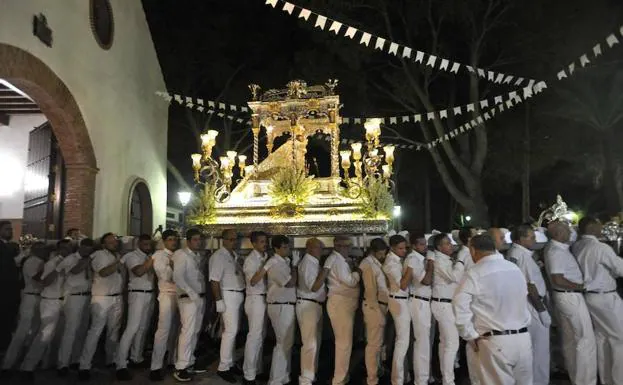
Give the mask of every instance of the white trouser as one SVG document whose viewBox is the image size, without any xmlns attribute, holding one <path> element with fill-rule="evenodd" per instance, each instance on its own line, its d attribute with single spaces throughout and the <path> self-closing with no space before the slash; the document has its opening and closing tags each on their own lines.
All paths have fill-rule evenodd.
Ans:
<svg viewBox="0 0 623 385">
<path fill-rule="evenodd" d="M 478 357 L 480 364 L 479 374 L 481 383 L 488 385 L 533 385 L 532 353 L 530 335 L 525 333 L 511 335 L 493 336 L 482 338 L 478 343 Z"/>
<path fill-rule="evenodd" d="M 11 370 L 27 345 L 27 339 L 32 339 L 38 332 L 40 324 L 40 317 L 39 313 L 40 305 L 40 295 L 26 294 L 22 293 L 17 326 L 7 350 L 2 365 L 2 370 Z"/>
<path fill-rule="evenodd" d="M 125 329 L 121 337 L 116 357 L 116 370 L 127 368 L 127 360 L 130 349 L 132 346 L 132 358 L 134 362 L 143 362 L 142 356 L 144 337 L 147 330 L 153 309 L 152 303 L 153 299 L 153 293 L 137 292 L 128 292 L 128 316 Z"/>
<path fill-rule="evenodd" d="M 21 371 L 34 371 L 47 349 L 53 341 L 63 306 L 63 300 L 59 299 L 50 299 L 42 298 L 40 302 L 40 315 L 41 325 L 39 331 L 36 336 L 25 357 L 21 367 Z"/>
<path fill-rule="evenodd" d="M 554 301 L 559 317 L 559 321 L 562 331 L 562 347 L 565 364 L 571 380 L 574 385 L 594 385 L 597 381 L 596 341 L 591 320 L 583 295 L 580 293 L 567 293 L 553 292 Z"/>
<path fill-rule="evenodd" d="M 476 353 L 469 342 L 465 347 L 466 351 L 466 358 L 468 369 L 468 373 L 471 385 L 480 385 L 480 378 L 481 374 L 479 373 L 480 369 L 480 363 L 477 351 Z M 549 365 L 549 360 L 546 364 Z"/>
<path fill-rule="evenodd" d="M 222 293 L 222 298 L 225 304 L 225 310 L 222 314 L 222 318 L 224 327 L 221 338 L 220 353 L 220 362 L 218 367 L 218 371 L 228 371 L 234 364 L 234 354 L 236 338 L 239 329 L 241 309 L 244 299 L 244 293 L 242 292 L 229 291 L 223 290 Z"/>
<path fill-rule="evenodd" d="M 321 304 L 307 300 L 299 299 L 296 306 L 296 317 L 298 321 L 301 336 L 302 344 L 300 355 L 300 363 L 301 367 L 299 381 L 299 385 L 311 385 L 315 379 L 315 375 L 317 370 L 318 357 L 321 344 L 322 328 L 322 317 L 323 313 Z"/>
<path fill-rule="evenodd" d="M 255 380 L 257 374 L 261 373 L 262 359 L 261 360 L 263 343 L 265 332 L 266 306 L 266 295 L 247 295 L 245 302 L 244 307 L 248 322 L 249 329 L 246 340 L 245 345 L 243 369 L 244 373 L 244 378 L 249 381 Z"/>
<path fill-rule="evenodd" d="M 409 347 L 411 326 L 411 316 L 408 298 L 402 299 L 396 299 L 389 297 L 389 310 L 393 318 L 395 330 L 395 343 L 394 347 L 391 377 L 391 381 L 393 385 L 403 385 L 405 369 L 404 371 L 405 358 Z"/>
<path fill-rule="evenodd" d="M 413 347 L 413 357 L 414 381 L 414 385 L 427 385 L 429 380 L 430 372 L 431 332 L 431 323 L 432 319 L 430 302 L 411 296 L 409 305 L 412 321 L 412 325 L 415 341 Z"/>
<path fill-rule="evenodd" d="M 113 363 L 118 344 L 120 330 L 123 313 L 122 295 L 116 296 L 93 296 L 91 300 L 90 310 L 91 314 L 91 324 L 89 328 L 80 359 L 80 370 L 90 370 L 93 357 L 96 351 L 99 339 L 105 327 L 107 339 L 106 344 L 106 364 Z"/>
<path fill-rule="evenodd" d="M 176 350 L 176 344 L 179 331 L 179 315 L 177 303 L 177 296 L 173 293 L 160 293 L 158 297 L 159 309 L 157 329 L 155 333 L 151 363 L 151 371 L 162 369 L 164 357 L 168 349 L 169 352 L 169 362 L 174 362 L 174 353 Z"/>
<path fill-rule="evenodd" d="M 358 306 L 358 298 L 352 298 L 339 295 L 333 295 L 329 297 L 327 304 L 327 311 L 334 334 L 335 350 L 335 364 L 334 375 L 332 381 L 332 385 L 344 385 L 348 380 L 349 366 L 352 349 L 354 316 Z"/>
<path fill-rule="evenodd" d="M 64 310 L 64 318 L 63 333 L 58 354 L 57 365 L 58 369 L 68 367 L 71 363 L 78 362 L 80 353 L 80 348 L 85 340 L 88 329 L 89 315 L 88 306 L 91 300 L 90 295 L 75 295 L 67 294 L 65 298 Z"/>
<path fill-rule="evenodd" d="M 275 334 L 276 343 L 273 349 L 270 374 L 268 385 L 283 385 L 290 382 L 291 356 L 291 352 L 294 340 L 296 324 L 295 315 L 295 309 L 294 305 L 284 304 L 267 304 L 267 312 L 269 317 Z"/>
<path fill-rule="evenodd" d="M 532 305 L 529 305 L 529 310 L 531 314 L 531 322 L 528 327 L 528 331 L 530 335 L 533 352 L 533 377 L 534 385 L 548 385 L 550 376 L 550 331 L 549 327 L 545 327 L 542 323 L 539 317 L 538 312 Z"/>
<path fill-rule="evenodd" d="M 194 353 L 202 325 L 205 306 L 205 302 L 204 298 L 193 301 L 188 298 L 179 298 L 178 302 L 181 324 L 181 329 L 178 342 L 177 359 L 175 366 L 176 370 L 183 370 L 195 365 L 195 357 Z"/>
<path fill-rule="evenodd" d="M 387 306 L 380 304 L 378 308 L 369 306 L 365 301 L 363 304 L 363 313 L 366 332 L 365 362 L 367 373 L 367 385 L 377 385 L 379 378 L 379 369 L 381 365 L 381 352 L 384 342 L 384 336 L 387 314 Z"/>
<path fill-rule="evenodd" d="M 454 385 L 454 365 L 459 346 L 459 336 L 451 303 L 431 301 L 431 311 L 439 326 L 439 358 L 442 377 L 443 385 Z"/>
<path fill-rule="evenodd" d="M 589 293 L 585 295 L 586 302 L 595 328 L 596 335 L 599 335 L 598 342 L 598 357 L 601 381 L 605 384 L 623 384 L 623 301 L 616 292 L 601 294 L 593 294 Z"/>
</svg>

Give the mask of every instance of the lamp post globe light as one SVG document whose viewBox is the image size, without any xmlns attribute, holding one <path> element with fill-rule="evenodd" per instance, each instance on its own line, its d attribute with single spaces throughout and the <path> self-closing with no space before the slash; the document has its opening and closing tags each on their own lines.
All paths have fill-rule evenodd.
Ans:
<svg viewBox="0 0 623 385">
<path fill-rule="evenodd" d="M 186 213 L 185 214 L 186 207 L 190 201 L 191 197 L 191 193 L 187 191 L 181 191 L 179 192 L 178 193 L 178 198 L 182 206 L 182 207 L 181 229 L 183 233 L 185 229 L 185 225 Z"/>
</svg>

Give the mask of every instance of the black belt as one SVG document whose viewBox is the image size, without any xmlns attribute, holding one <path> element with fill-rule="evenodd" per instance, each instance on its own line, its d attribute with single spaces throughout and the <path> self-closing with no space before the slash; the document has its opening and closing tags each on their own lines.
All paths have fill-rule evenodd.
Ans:
<svg viewBox="0 0 623 385">
<path fill-rule="evenodd" d="M 376 301 L 380 304 L 386 306 L 387 306 L 389 305 L 385 302 L 379 301 Z"/>
<path fill-rule="evenodd" d="M 567 290 L 553 289 L 554 292 L 563 293 L 584 293 L 584 291 L 582 290 Z"/>
<path fill-rule="evenodd" d="M 122 293 L 116 293 L 114 294 L 107 294 L 102 296 L 105 296 L 114 297 L 122 295 Z"/>
<path fill-rule="evenodd" d="M 238 290 L 230 289 L 223 289 L 223 291 L 233 292 L 240 293 L 244 293 L 245 291 L 245 289 Z"/>
<path fill-rule="evenodd" d="M 22 294 L 27 295 L 40 296 L 40 293 L 29 292 L 25 292 Z"/>
<path fill-rule="evenodd" d="M 294 302 L 273 302 L 269 303 L 266 304 L 270 305 L 296 305 L 296 303 Z"/>
<path fill-rule="evenodd" d="M 431 299 L 429 300 L 433 301 L 445 303 L 451 303 L 452 301 L 452 299 L 445 298 L 441 298 L 431 297 Z"/>
<path fill-rule="evenodd" d="M 415 298 L 426 302 L 430 302 L 431 298 L 429 298 L 417 295 L 410 295 L 411 298 Z"/>
<path fill-rule="evenodd" d="M 317 304 L 322 305 L 325 303 L 323 302 L 312 299 L 307 298 L 297 297 L 297 300 L 300 300 L 313 302 Z"/>
<path fill-rule="evenodd" d="M 501 331 L 493 330 L 482 335 L 484 337 L 492 336 L 509 335 L 520 334 L 525 333 L 529 330 L 525 327 L 520 329 L 514 330 L 507 330 Z"/>
<path fill-rule="evenodd" d="M 68 295 L 73 296 L 84 296 L 91 295 L 91 292 L 80 292 L 78 293 L 71 293 Z"/>
<path fill-rule="evenodd" d="M 52 300 L 64 300 L 64 297 L 42 297 L 44 296 L 40 297 L 43 299 Z"/>
<path fill-rule="evenodd" d="M 178 297 L 181 298 L 189 298 L 189 295 L 187 294 L 182 294 Z M 201 298 L 205 297 L 205 293 L 200 293 L 197 295 Z"/>
<path fill-rule="evenodd" d="M 610 293 L 617 292 L 616 288 L 615 290 L 601 291 L 587 291 L 584 293 L 589 294 L 606 294 Z"/>
<path fill-rule="evenodd" d="M 128 292 L 132 292 L 147 293 L 152 293 L 155 291 L 153 290 L 137 290 L 131 289 L 133 290 L 128 290 Z"/>
<path fill-rule="evenodd" d="M 408 296 L 401 296 L 391 295 L 390 293 L 389 297 L 395 299 L 408 299 Z"/>
<path fill-rule="evenodd" d="M 261 296 L 265 297 L 268 295 L 265 293 L 260 293 L 258 294 L 247 294 L 247 296 Z"/>
</svg>

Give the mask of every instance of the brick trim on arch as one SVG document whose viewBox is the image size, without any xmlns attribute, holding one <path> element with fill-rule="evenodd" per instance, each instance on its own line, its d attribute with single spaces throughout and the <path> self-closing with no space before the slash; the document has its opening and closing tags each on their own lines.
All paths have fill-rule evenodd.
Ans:
<svg viewBox="0 0 623 385">
<path fill-rule="evenodd" d="M 42 61 L 26 51 L 11 45 L 0 43 L 0 77 L 8 81 L 30 96 L 39 106 L 42 112 L 47 118 L 58 141 L 67 168 L 65 189 L 63 231 L 73 227 L 78 228 L 87 235 L 91 235 L 93 227 L 93 222 L 95 187 L 95 178 L 98 169 L 92 144 L 83 118 L 77 103 L 69 90 L 60 78 Z"/>
</svg>

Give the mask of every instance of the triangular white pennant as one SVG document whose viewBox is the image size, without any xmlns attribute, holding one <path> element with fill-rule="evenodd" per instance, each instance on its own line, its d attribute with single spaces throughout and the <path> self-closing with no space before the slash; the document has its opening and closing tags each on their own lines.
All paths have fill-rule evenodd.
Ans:
<svg viewBox="0 0 623 385">
<path fill-rule="evenodd" d="M 517 92 L 515 91 L 510 91 L 508 95 L 510 99 L 515 99 L 517 96 Z"/>
<path fill-rule="evenodd" d="M 575 63 L 571 63 L 571 65 L 570 63 L 568 67 L 569 69 L 569 74 L 572 75 L 575 69 Z"/>
<path fill-rule="evenodd" d="M 521 85 L 522 81 L 523 83 L 524 78 L 520 77 L 521 78 L 518 78 L 514 84 L 515 85 L 517 86 Z"/>
<path fill-rule="evenodd" d="M 403 124 L 405 122 L 409 122 L 410 118 L 410 116 L 402 116 L 402 120 Z"/>
<path fill-rule="evenodd" d="M 495 73 L 491 71 L 488 71 L 488 78 L 486 78 L 490 81 L 494 81 L 495 77 Z"/>
<path fill-rule="evenodd" d="M 494 108 L 488 111 L 490 113 L 492 117 L 495 116 L 496 112 L 496 109 Z"/>
<path fill-rule="evenodd" d="M 429 55 L 429 57 L 427 61 L 426 66 L 430 66 L 434 68 L 437 57 L 433 55 Z"/>
<path fill-rule="evenodd" d="M 580 63 L 584 68 L 587 64 L 591 63 L 590 62 L 586 54 L 585 54 L 580 57 Z"/>
<path fill-rule="evenodd" d="M 386 124 L 386 119 L 385 118 L 381 118 L 381 122 L 382 124 Z"/>
<path fill-rule="evenodd" d="M 512 101 L 511 100 L 507 100 L 505 104 L 506 104 L 507 108 L 511 108 L 513 105 Z"/>
<path fill-rule="evenodd" d="M 301 18 L 307 21 L 309 18 L 311 14 L 311 11 L 307 9 L 303 8 L 302 8 L 300 13 L 299 14 L 298 18 Z"/>
<path fill-rule="evenodd" d="M 364 44 L 367 46 L 369 46 L 370 40 L 371 38 L 371 34 L 366 32 L 365 31 L 362 35 L 360 42 L 360 44 Z"/>
<path fill-rule="evenodd" d="M 276 7 L 277 3 L 278 0 L 266 0 L 266 3 L 264 4 L 270 5 L 274 8 Z"/>
<path fill-rule="evenodd" d="M 477 71 L 479 77 L 486 78 L 486 74 L 484 70 L 480 68 L 478 68 Z"/>
<path fill-rule="evenodd" d="M 431 112 L 427 113 L 427 120 L 429 121 L 434 119 L 435 118 L 435 114 L 434 112 Z"/>
<path fill-rule="evenodd" d="M 346 117 L 344 117 L 343 116 L 342 121 L 345 124 L 349 124 L 350 122 L 350 118 Z"/>
<path fill-rule="evenodd" d="M 464 124 L 466 130 L 470 130 L 471 128 L 470 122 L 466 122 L 465 125 Z M 471 124 L 475 125 L 475 121 L 473 120 L 471 120 Z"/>
<path fill-rule="evenodd" d="M 531 87 L 527 87 L 523 88 L 523 95 L 524 99 L 530 98 L 532 96 L 533 92 Z"/>
<path fill-rule="evenodd" d="M 234 105 L 230 105 L 230 109 L 233 111 L 237 111 L 237 107 Z"/>
<path fill-rule="evenodd" d="M 225 116 L 226 115 L 220 112 L 216 114 L 218 115 L 217 116 L 221 117 L 221 118 Z"/>
<path fill-rule="evenodd" d="M 294 8 L 294 4 L 287 2 L 285 2 L 283 7 L 283 11 L 284 11 L 291 15 L 293 12 Z"/>
<path fill-rule="evenodd" d="M 446 59 L 442 59 L 441 62 L 439 69 L 442 70 L 446 70 L 446 72 L 449 64 L 449 61 Z"/>
<path fill-rule="evenodd" d="M 504 110 L 504 104 L 501 104 L 497 107 L 499 107 L 499 112 L 503 112 Z"/>
<path fill-rule="evenodd" d="M 467 105 L 467 112 L 474 111 L 474 105 L 475 104 L 471 103 Z"/>
<path fill-rule="evenodd" d="M 242 123 L 243 121 L 243 119 L 239 118 L 237 119 L 236 120 L 237 123 Z"/>
<path fill-rule="evenodd" d="M 503 102 L 502 96 L 496 96 L 494 99 L 494 104 L 498 104 Z"/>
<path fill-rule="evenodd" d="M 596 57 L 602 54 L 601 47 L 601 45 L 600 44 L 596 44 L 593 48 L 593 53 L 595 57 Z"/>
<path fill-rule="evenodd" d="M 535 84 L 535 80 L 534 79 L 530 79 L 527 86 L 530 87 L 531 87 Z"/>
<path fill-rule="evenodd" d="M 215 106 L 215 102 L 213 101 L 208 101 L 208 106 L 214 108 Z"/>
<path fill-rule="evenodd" d="M 457 116 L 462 114 L 462 111 L 461 106 L 457 106 L 459 107 L 454 107 L 453 110 L 453 114 Z"/>
<path fill-rule="evenodd" d="M 194 104 L 192 103 L 187 103 L 186 105 L 187 107 L 192 109 L 194 106 Z"/>
<path fill-rule="evenodd" d="M 361 118 L 355 118 L 354 121 L 355 124 L 360 124 L 361 122 Z"/>
<path fill-rule="evenodd" d="M 314 27 L 318 27 L 322 30 L 324 30 L 324 29 L 327 19 L 325 16 L 319 15 L 318 14 L 316 22 L 314 26 Z"/>
<path fill-rule="evenodd" d="M 443 119 L 448 117 L 447 112 L 448 111 L 444 109 L 439 112 L 440 119 Z"/>
<path fill-rule="evenodd" d="M 481 117 L 483 116 L 478 116 L 476 119 L 479 124 L 483 124 L 484 122 L 483 118 Z"/>
<path fill-rule="evenodd" d="M 227 117 L 229 120 L 233 120 L 235 118 L 233 116 L 229 115 L 227 115 Z"/>
<path fill-rule="evenodd" d="M 419 63 L 423 63 L 424 53 L 420 51 L 416 51 L 416 55 L 415 62 Z"/>
<path fill-rule="evenodd" d="M 398 49 L 398 44 L 392 42 L 390 45 L 389 49 L 389 53 L 392 54 L 397 55 Z"/>
<path fill-rule="evenodd" d="M 330 33 L 332 30 L 336 35 L 339 34 L 339 31 L 342 25 L 343 24 L 337 21 L 333 21 L 329 29 Z"/>
<path fill-rule="evenodd" d="M 346 31 L 345 36 L 350 38 L 353 39 L 357 31 L 357 29 L 351 26 L 349 26 Z"/>
<path fill-rule="evenodd" d="M 385 39 L 383 38 L 377 37 L 376 40 L 375 46 L 375 50 L 378 49 L 382 50 L 385 43 Z"/>
<path fill-rule="evenodd" d="M 465 132 L 465 128 L 462 124 L 459 128 L 460 133 L 464 133 Z"/>
<path fill-rule="evenodd" d="M 450 71 L 452 73 L 456 73 L 454 74 L 458 73 L 459 67 L 460 69 L 460 64 L 455 62 L 455 64 L 454 62 Z"/>
<path fill-rule="evenodd" d="M 444 139 L 445 141 L 449 140 L 449 135 L 447 134 L 444 135 Z"/>
<path fill-rule="evenodd" d="M 397 117 L 390 117 L 390 124 L 397 124 Z"/>
<path fill-rule="evenodd" d="M 514 77 L 510 75 L 507 75 L 504 80 L 503 83 L 506 84 L 510 84 L 510 83 L 513 79 Z"/>
<path fill-rule="evenodd" d="M 485 120 L 487 120 L 491 119 L 491 117 L 488 112 L 485 112 L 483 115 Z"/>
<path fill-rule="evenodd" d="M 176 94 L 174 94 L 174 99 L 180 103 L 182 102 L 182 99 L 180 95 Z"/>
<path fill-rule="evenodd" d="M 449 135 L 450 135 L 451 138 L 454 138 L 456 135 L 454 130 L 452 131 L 451 131 Z"/>
<path fill-rule="evenodd" d="M 480 101 L 480 108 L 484 108 L 489 106 L 488 100 L 486 99 L 484 99 Z"/>
<path fill-rule="evenodd" d="M 242 112 L 248 112 L 248 108 L 244 106 L 242 106 L 241 109 Z"/>
<path fill-rule="evenodd" d="M 420 122 L 421 120 L 421 114 L 415 114 L 414 116 L 413 114 L 414 120 L 414 122 Z"/>
<path fill-rule="evenodd" d="M 504 74 L 498 74 L 498 75 L 495 80 L 495 83 L 500 84 L 501 84 L 504 78 Z"/>
<path fill-rule="evenodd" d="M 558 72 L 557 77 L 558 80 L 562 80 L 563 78 L 567 78 L 567 74 L 566 74 L 565 70 L 560 70 L 562 71 Z"/>
<path fill-rule="evenodd" d="M 472 67 L 468 65 L 466 65 L 467 70 L 471 73 L 474 73 L 475 72 L 473 67 Z"/>
<path fill-rule="evenodd" d="M 622 37 L 623 35 L 623 26 L 621 26 L 619 31 L 621 35 Z"/>
<path fill-rule="evenodd" d="M 606 41 L 609 47 L 612 48 L 615 44 L 620 43 L 614 34 L 612 34 L 606 38 Z"/>
<path fill-rule="evenodd" d="M 197 109 L 198 111 L 203 112 L 204 108 L 203 106 L 198 106 Z"/>
<path fill-rule="evenodd" d="M 219 109 L 224 110 L 226 109 L 226 107 L 225 103 L 219 103 Z"/>
<path fill-rule="evenodd" d="M 410 58 L 412 50 L 410 47 L 404 47 L 403 50 L 402 57 L 405 58 Z"/>
<path fill-rule="evenodd" d="M 200 105 L 204 105 L 204 103 L 203 99 L 197 99 L 197 103 Z"/>
</svg>

